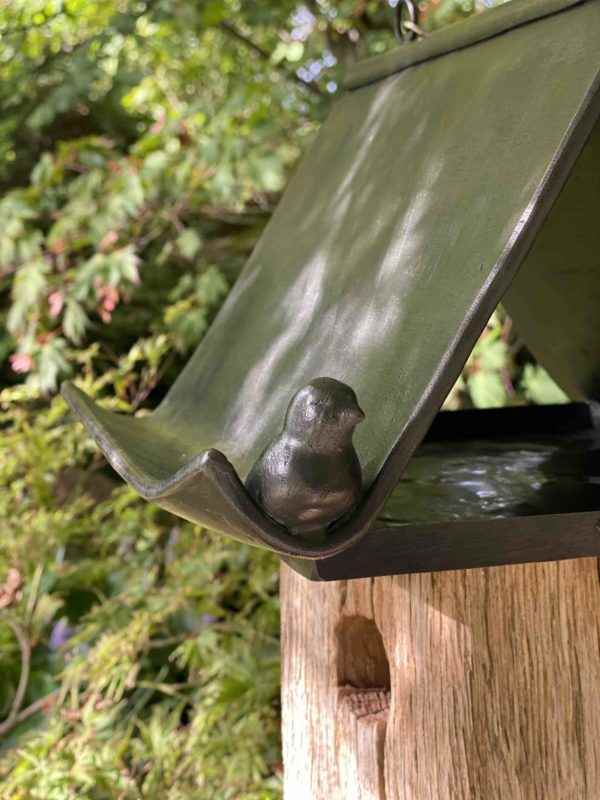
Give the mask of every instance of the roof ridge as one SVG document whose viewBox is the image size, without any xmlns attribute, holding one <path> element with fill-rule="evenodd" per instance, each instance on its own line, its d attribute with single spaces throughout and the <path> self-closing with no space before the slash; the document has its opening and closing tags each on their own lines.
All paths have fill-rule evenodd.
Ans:
<svg viewBox="0 0 600 800">
<path fill-rule="evenodd" d="M 393 75 L 409 67 L 478 43 L 513 29 L 593 0 L 513 0 L 477 15 L 450 25 L 423 39 L 402 45 L 387 53 L 362 60 L 349 68 L 343 82 L 344 89 L 353 90 Z"/>
</svg>

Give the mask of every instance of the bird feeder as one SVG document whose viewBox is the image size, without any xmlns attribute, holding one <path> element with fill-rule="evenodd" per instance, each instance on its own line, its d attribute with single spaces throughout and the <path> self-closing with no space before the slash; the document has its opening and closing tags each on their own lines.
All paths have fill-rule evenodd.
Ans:
<svg viewBox="0 0 600 800">
<path fill-rule="evenodd" d="M 70 383 L 63 394 L 118 473 L 143 496 L 175 514 L 245 542 L 269 548 L 310 579 L 327 580 L 600 555 L 600 415 L 594 403 L 600 391 L 600 0 L 517 0 L 351 67 L 342 92 L 212 327 L 160 406 L 145 418 L 108 413 Z M 353 507 L 315 536 L 304 536 L 267 513 L 243 484 L 262 453 L 280 431 L 289 401 L 298 390 L 325 375 L 353 388 L 366 418 L 356 429 L 354 444 L 362 469 L 362 490 Z M 562 406 L 438 412 L 498 302 L 503 301 L 531 351 L 575 402 Z M 326 501 L 331 469 L 323 467 L 323 490 Z"/>
</svg>

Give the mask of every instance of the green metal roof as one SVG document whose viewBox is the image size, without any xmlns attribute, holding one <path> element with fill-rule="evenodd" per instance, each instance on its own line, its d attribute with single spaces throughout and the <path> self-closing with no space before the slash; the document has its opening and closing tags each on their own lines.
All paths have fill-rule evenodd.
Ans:
<svg viewBox="0 0 600 800">
<path fill-rule="evenodd" d="M 458 375 L 484 324 L 523 264 L 514 295 L 517 315 L 531 315 L 531 339 L 544 348 L 537 292 L 548 250 L 553 252 L 554 273 L 568 262 L 575 241 L 584 257 L 586 274 L 596 288 L 578 292 L 580 297 L 600 292 L 598 234 L 589 211 L 579 215 L 571 208 L 599 208 L 598 149 L 579 171 L 574 167 L 600 115 L 600 0 L 517 0 L 354 68 L 311 150 L 304 159 L 253 254 L 209 332 L 159 408 L 143 420 L 103 411 L 71 384 L 64 388 L 65 397 L 100 445 L 114 468 L 144 496 L 185 518 L 285 553 L 314 559 L 349 547 L 367 532 Z M 364 471 L 366 493 L 359 507 L 319 543 L 303 541 L 269 519 L 250 499 L 241 482 L 267 443 L 280 429 L 287 404 L 297 388 L 324 374 L 352 385 L 367 416 L 354 438 Z M 565 384 L 584 397 L 595 383 L 589 374 L 600 352 L 600 324 L 587 328 L 588 305 L 580 315 L 578 347 L 592 352 L 583 366 L 574 368 Z M 562 235 L 546 234 L 545 220 L 570 175 L 570 189 L 562 194 Z M 562 362 L 574 362 L 567 348 Z M 521 281 L 524 273 L 536 274 L 535 279 Z"/>
</svg>

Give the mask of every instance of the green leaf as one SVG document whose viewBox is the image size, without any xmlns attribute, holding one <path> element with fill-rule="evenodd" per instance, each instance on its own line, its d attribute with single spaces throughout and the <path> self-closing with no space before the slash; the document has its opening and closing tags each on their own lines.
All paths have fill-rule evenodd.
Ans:
<svg viewBox="0 0 600 800">
<path fill-rule="evenodd" d="M 66 341 L 60 337 L 56 337 L 40 349 L 38 359 L 39 367 L 38 374 L 31 377 L 31 380 L 39 387 L 42 392 L 47 393 L 53 391 L 57 388 L 59 376 L 61 377 L 69 374 L 70 370 L 69 364 L 66 355 Z"/>
<path fill-rule="evenodd" d="M 111 269 L 111 274 L 116 277 L 111 281 L 116 285 L 122 281 L 129 282 L 133 284 L 139 283 L 139 270 L 138 272 L 139 259 L 135 252 L 134 246 L 130 245 L 113 252 L 110 257 Z"/>
<path fill-rule="evenodd" d="M 483 408 L 500 407 L 506 405 L 508 401 L 508 397 L 507 392 L 501 377 L 498 373 L 482 370 L 480 370 L 468 378 L 467 383 L 470 394 L 474 405 L 478 408 Z"/>
<path fill-rule="evenodd" d="M 161 173 L 165 171 L 169 162 L 169 157 L 167 153 L 162 150 L 155 150 L 145 157 L 143 164 L 143 175 L 146 180 L 155 179 Z"/>
<path fill-rule="evenodd" d="M 229 10 L 226 5 L 222 0 L 207 0 L 203 5 L 201 17 L 202 23 L 206 26 L 215 26 L 225 19 L 229 16 Z"/>
<path fill-rule="evenodd" d="M 522 386 L 526 396 L 531 402 L 541 404 L 565 403 L 569 401 L 568 397 L 562 389 L 557 385 L 546 371 L 540 366 L 531 364 L 527 364 L 524 370 L 522 380 Z"/>
<path fill-rule="evenodd" d="M 12 290 L 12 298 L 13 302 L 7 317 L 7 327 L 10 332 L 16 335 L 22 332 L 28 317 L 28 312 L 37 305 L 40 300 L 45 294 L 47 286 L 47 278 L 48 266 L 42 258 L 36 258 L 20 268 L 14 278 Z"/>
<path fill-rule="evenodd" d="M 490 371 L 495 371 L 506 367 L 509 359 L 509 354 L 507 345 L 502 339 L 493 339 L 490 337 L 484 337 L 477 346 L 477 357 L 481 368 Z"/>
<path fill-rule="evenodd" d="M 187 228 L 177 237 L 176 244 L 178 249 L 186 259 L 191 260 L 196 255 L 202 244 L 202 238 L 197 232 L 197 231 L 191 228 Z"/>
<path fill-rule="evenodd" d="M 32 171 L 31 176 L 31 183 L 35 186 L 43 186 L 49 182 L 54 172 L 54 159 L 50 153 L 44 153 Z"/>
<path fill-rule="evenodd" d="M 81 343 L 88 323 L 88 319 L 81 304 L 74 299 L 67 300 L 62 323 L 63 330 L 65 334 L 70 340 L 76 344 Z"/>
</svg>

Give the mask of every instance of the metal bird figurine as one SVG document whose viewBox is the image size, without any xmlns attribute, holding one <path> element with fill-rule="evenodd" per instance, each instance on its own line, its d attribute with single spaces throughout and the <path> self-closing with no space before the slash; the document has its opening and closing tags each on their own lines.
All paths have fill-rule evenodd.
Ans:
<svg viewBox="0 0 600 800">
<path fill-rule="evenodd" d="M 300 535 L 324 531 L 327 526 L 350 511 L 357 504 L 362 488 L 362 470 L 352 440 L 355 427 L 365 416 L 358 403 L 355 393 L 349 386 L 332 378 L 322 377 L 313 380 L 294 395 L 288 407 L 282 432 L 269 444 L 252 468 L 246 480 L 246 488 L 255 501 L 266 513 L 293 533 Z"/>
</svg>

